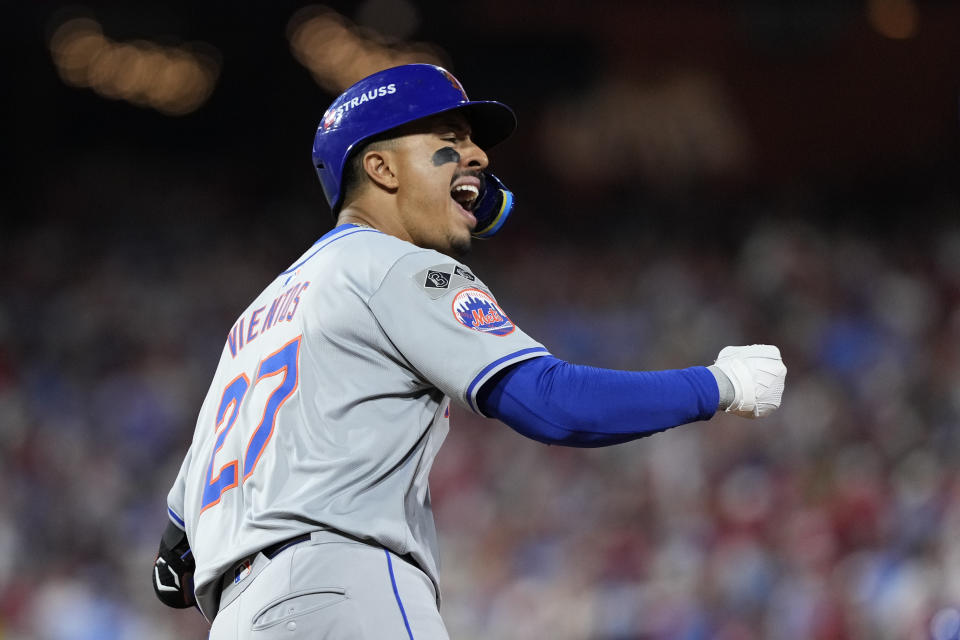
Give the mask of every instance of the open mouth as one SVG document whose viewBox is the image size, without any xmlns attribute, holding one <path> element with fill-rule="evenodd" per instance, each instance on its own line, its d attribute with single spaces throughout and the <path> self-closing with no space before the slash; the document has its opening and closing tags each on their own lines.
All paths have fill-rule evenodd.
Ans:
<svg viewBox="0 0 960 640">
<path fill-rule="evenodd" d="M 472 211 L 472 209 L 477 202 L 479 197 L 479 186 L 469 183 L 462 183 L 454 186 L 450 191 L 452 199 L 458 203 L 461 207 L 467 211 Z"/>
</svg>

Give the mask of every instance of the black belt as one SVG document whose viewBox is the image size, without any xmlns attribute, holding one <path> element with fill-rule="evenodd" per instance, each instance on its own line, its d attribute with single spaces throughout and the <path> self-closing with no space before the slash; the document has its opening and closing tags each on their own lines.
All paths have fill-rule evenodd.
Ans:
<svg viewBox="0 0 960 640">
<path fill-rule="evenodd" d="M 264 548 L 260 551 L 269 559 L 272 559 L 285 549 L 296 544 L 310 540 L 311 534 L 307 533 L 285 540 L 279 542 Z"/>
<path fill-rule="evenodd" d="M 237 579 L 243 572 L 248 571 L 255 557 L 260 553 L 271 560 L 288 547 L 310 540 L 312 534 L 308 533 L 274 543 L 274 544 L 264 548 L 259 552 L 251 555 L 235 564 L 233 568 L 233 579 Z"/>
<path fill-rule="evenodd" d="M 264 548 L 259 552 L 271 560 L 284 550 L 294 545 L 310 540 L 312 537 L 311 533 L 306 533 L 273 544 Z M 259 554 L 255 553 L 234 565 L 233 574 L 233 580 L 237 582 L 237 577 L 246 569 L 250 568 L 254 558 Z M 331 529 L 322 529 L 321 531 L 330 531 L 342 537 L 383 549 L 378 543 Z M 399 558 L 422 571 L 426 572 L 409 552 Z M 216 598 L 216 609 L 219 610 L 220 593 L 219 588 L 226 576 L 224 574 L 215 584 L 218 591 Z"/>
<path fill-rule="evenodd" d="M 307 541 L 311 539 L 311 534 L 307 533 L 288 539 L 279 542 L 264 548 L 259 552 L 271 560 L 288 547 Z M 377 543 L 338 531 L 336 531 L 337 535 L 365 544 L 380 547 Z M 410 553 L 408 553 L 398 557 L 421 570 L 423 569 Z M 257 554 L 255 553 L 242 563 L 235 568 L 235 575 L 239 573 L 243 568 L 243 564 L 250 563 Z M 330 532 L 335 530 L 328 529 Z"/>
</svg>

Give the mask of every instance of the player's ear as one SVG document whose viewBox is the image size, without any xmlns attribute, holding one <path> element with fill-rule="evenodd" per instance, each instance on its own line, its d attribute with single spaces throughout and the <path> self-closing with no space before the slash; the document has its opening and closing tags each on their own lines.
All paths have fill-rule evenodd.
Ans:
<svg viewBox="0 0 960 640">
<path fill-rule="evenodd" d="M 366 151 L 362 159 L 361 165 L 368 178 L 376 184 L 390 191 L 396 190 L 399 185 L 396 172 L 396 159 L 391 148 L 376 147 Z"/>
</svg>

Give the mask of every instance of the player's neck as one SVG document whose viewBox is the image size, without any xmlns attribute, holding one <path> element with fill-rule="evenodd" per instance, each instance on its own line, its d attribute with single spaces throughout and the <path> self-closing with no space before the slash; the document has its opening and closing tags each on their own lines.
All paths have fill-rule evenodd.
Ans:
<svg viewBox="0 0 960 640">
<path fill-rule="evenodd" d="M 374 216 L 369 215 L 365 209 L 352 204 L 344 208 L 340 213 L 337 220 L 337 225 L 349 224 L 376 229 L 379 229 Z"/>
<path fill-rule="evenodd" d="M 366 206 L 361 201 L 354 201 L 342 210 L 336 224 L 352 224 L 378 230 L 386 234 L 394 236 L 404 240 L 411 241 L 404 227 L 396 222 L 396 218 L 389 215 L 377 215 L 384 207 Z"/>
</svg>

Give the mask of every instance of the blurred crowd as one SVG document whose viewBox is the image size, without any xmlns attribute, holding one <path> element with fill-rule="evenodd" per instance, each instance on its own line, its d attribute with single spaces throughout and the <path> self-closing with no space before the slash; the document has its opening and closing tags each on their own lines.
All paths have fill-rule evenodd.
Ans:
<svg viewBox="0 0 960 640">
<path fill-rule="evenodd" d="M 769 419 L 757 422 L 721 416 L 624 445 L 590 450 L 547 447 L 454 406 L 451 431 L 430 476 L 442 552 L 443 616 L 456 640 L 550 638 L 555 640 L 956 639 L 960 630 L 960 225 L 893 225 L 868 232 L 835 224 L 844 211 L 783 212 L 775 208 L 750 211 L 750 222 L 722 243 L 692 236 L 689 224 L 666 237 L 617 218 L 578 237 L 558 232 L 535 240 L 520 219 L 466 260 L 488 283 L 511 318 L 559 357 L 582 364 L 625 369 L 675 368 L 710 363 L 724 345 L 766 341 L 780 346 L 789 370 L 783 408 Z M 62 219 L 22 228 L 9 237 L 0 259 L 0 636 L 4 640 L 205 639 L 207 626 L 198 612 L 166 610 L 153 596 L 149 571 L 165 520 L 165 499 L 186 448 L 229 326 L 261 287 L 329 227 L 320 210 L 308 228 L 271 235 L 231 232 L 225 217 L 89 224 Z M 904 220 L 958 220 L 956 200 L 946 199 L 899 211 Z"/>
</svg>

